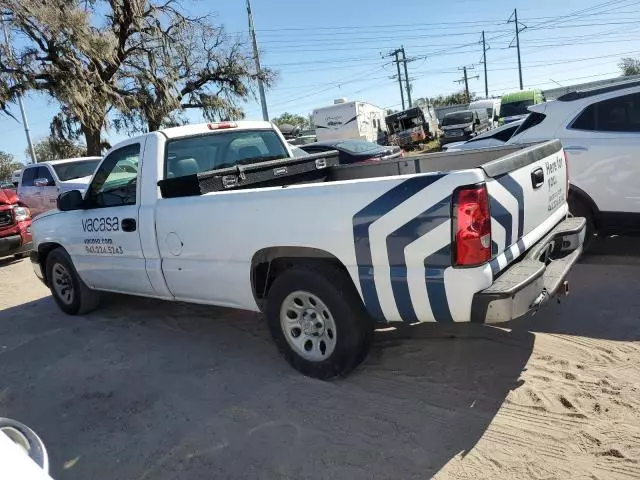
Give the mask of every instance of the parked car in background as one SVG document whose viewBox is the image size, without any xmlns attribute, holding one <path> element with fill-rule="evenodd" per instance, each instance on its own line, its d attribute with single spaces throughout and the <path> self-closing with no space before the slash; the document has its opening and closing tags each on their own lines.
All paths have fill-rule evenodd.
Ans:
<svg viewBox="0 0 640 480">
<path fill-rule="evenodd" d="M 34 217 L 56 206 L 56 199 L 61 192 L 72 190 L 84 190 L 88 184 L 100 161 L 101 157 L 82 157 L 78 158 L 43 162 L 28 165 L 23 169 L 18 183 L 17 192 L 20 198 L 30 209 Z"/>
<path fill-rule="evenodd" d="M 529 114 L 528 107 L 538 104 L 543 103 L 545 100 L 541 90 L 528 90 L 503 95 L 501 99 L 500 114 L 499 124 L 509 123 L 524 118 Z"/>
<path fill-rule="evenodd" d="M 441 123 L 442 134 L 440 137 L 440 145 L 442 146 L 448 143 L 464 141 L 468 140 L 485 131 L 490 128 L 490 122 L 486 110 L 467 110 L 446 114 Z"/>
<path fill-rule="evenodd" d="M 519 120 L 511 123 L 506 124 L 478 135 L 475 137 L 465 142 L 450 143 L 442 147 L 444 151 L 456 151 L 472 149 L 495 147 L 503 145 L 513 136 L 524 120 Z"/>
<path fill-rule="evenodd" d="M 19 199 L 14 188 L 4 189 L 0 189 L 0 257 L 13 255 L 17 257 L 24 256 L 31 248 L 32 237 L 31 236 L 31 215 L 29 210 Z"/>
<path fill-rule="evenodd" d="M 335 140 L 333 141 L 318 142 L 306 145 L 301 145 L 300 148 L 308 154 L 335 151 L 339 151 L 339 161 L 341 165 L 366 162 L 386 160 L 400 157 L 404 155 L 403 150 L 397 146 L 382 146 L 375 143 L 359 140 Z"/>
<path fill-rule="evenodd" d="M 640 81 L 636 80 L 598 88 L 568 93 L 553 101 L 529 107 L 531 113 L 507 143 L 522 144 L 548 139 L 560 138 L 566 153 L 571 173 L 570 177 L 569 204 L 573 214 L 587 218 L 587 234 L 597 231 L 608 233 L 619 233 L 640 232 L 640 135 Z"/>
</svg>

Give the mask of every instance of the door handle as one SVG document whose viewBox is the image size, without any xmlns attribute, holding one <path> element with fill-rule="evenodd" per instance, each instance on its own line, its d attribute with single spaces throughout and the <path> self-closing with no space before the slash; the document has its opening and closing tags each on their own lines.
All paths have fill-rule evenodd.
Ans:
<svg viewBox="0 0 640 480">
<path fill-rule="evenodd" d="M 588 147 L 580 146 L 569 146 L 564 148 L 565 151 L 578 152 L 583 152 L 588 151 Z"/>
<path fill-rule="evenodd" d="M 136 220 L 132 218 L 124 218 L 126 219 L 122 219 L 121 224 L 122 230 L 125 232 L 131 232 L 136 231 L 137 226 L 136 224 Z"/>
<path fill-rule="evenodd" d="M 542 168 L 537 168 L 531 172 L 532 187 L 535 189 L 540 188 L 544 183 L 544 172 Z"/>
</svg>

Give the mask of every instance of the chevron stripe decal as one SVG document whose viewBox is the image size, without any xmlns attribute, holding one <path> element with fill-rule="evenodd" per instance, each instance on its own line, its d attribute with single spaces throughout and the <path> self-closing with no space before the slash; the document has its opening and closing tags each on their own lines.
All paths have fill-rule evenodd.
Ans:
<svg viewBox="0 0 640 480">
<path fill-rule="evenodd" d="M 412 177 L 393 188 L 366 206 L 353 216 L 353 229 L 354 243 L 360 283 L 362 294 L 366 308 L 373 317 L 382 321 L 385 320 L 375 286 L 369 230 L 372 224 L 411 197 L 428 186 L 441 179 L 445 175 L 429 175 Z"/>
<path fill-rule="evenodd" d="M 405 248 L 420 237 L 425 235 L 443 223 L 450 219 L 450 206 L 451 198 L 448 196 L 389 235 L 386 240 L 391 270 L 391 283 L 395 301 L 402 319 L 407 322 L 417 322 L 418 318 L 411 300 L 407 278 L 407 269 L 405 253 Z M 425 269 L 433 263 L 425 261 Z M 450 265 L 450 254 L 447 262 L 444 266 Z M 427 283 L 427 292 L 431 288 L 431 284 Z"/>
<path fill-rule="evenodd" d="M 524 226 L 524 194 L 522 186 L 511 176 L 507 174 L 497 179 L 498 183 L 504 187 L 516 200 L 518 205 L 518 227 L 517 238 L 519 239 L 523 236 Z"/>
<path fill-rule="evenodd" d="M 439 193 L 454 191 L 458 184 L 458 177 L 441 174 L 431 174 L 411 177 L 394 186 L 358 211 L 352 218 L 352 223 L 358 279 L 363 300 L 369 314 L 378 321 L 401 321 L 409 323 L 420 321 L 452 322 L 461 315 L 448 303 L 447 286 L 451 296 L 456 290 L 445 284 L 445 278 L 460 278 L 452 268 L 451 219 L 451 194 L 438 198 Z M 490 195 L 490 207 L 494 232 L 491 246 L 493 258 L 489 264 L 494 277 L 526 249 L 519 235 L 524 228 L 522 221 L 524 214 L 519 212 L 523 207 L 521 188 L 514 187 L 515 180 L 503 178 L 501 183 L 493 183 L 497 188 Z"/>
</svg>

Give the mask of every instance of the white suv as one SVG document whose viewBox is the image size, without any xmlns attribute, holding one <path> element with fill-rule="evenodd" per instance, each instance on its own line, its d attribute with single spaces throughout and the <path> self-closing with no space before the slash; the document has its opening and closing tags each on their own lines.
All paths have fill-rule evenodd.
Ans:
<svg viewBox="0 0 640 480">
<path fill-rule="evenodd" d="M 506 143 L 525 143 L 556 138 L 561 140 L 567 155 L 571 181 L 569 202 L 571 210 L 576 216 L 586 217 L 588 222 L 588 234 L 598 230 L 604 233 L 628 233 L 640 231 L 640 81 L 630 81 L 599 88 L 568 93 L 555 100 L 530 107 L 531 113 L 511 139 Z"/>
</svg>

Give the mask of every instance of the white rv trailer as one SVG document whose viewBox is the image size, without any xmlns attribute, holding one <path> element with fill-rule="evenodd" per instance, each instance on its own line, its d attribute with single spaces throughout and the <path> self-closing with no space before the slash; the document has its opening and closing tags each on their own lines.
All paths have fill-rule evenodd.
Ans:
<svg viewBox="0 0 640 480">
<path fill-rule="evenodd" d="M 318 141 L 356 139 L 376 142 L 382 132 L 386 131 L 385 120 L 385 111 L 379 107 L 363 102 L 355 101 L 347 102 L 342 99 L 338 99 L 330 106 L 316 109 L 311 113 Z"/>
</svg>

